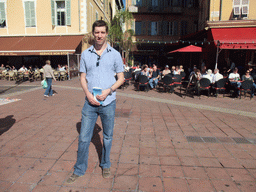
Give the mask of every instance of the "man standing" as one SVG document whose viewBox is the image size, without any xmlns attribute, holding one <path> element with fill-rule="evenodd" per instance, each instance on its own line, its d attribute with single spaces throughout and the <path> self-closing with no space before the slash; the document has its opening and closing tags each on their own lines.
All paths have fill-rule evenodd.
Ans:
<svg viewBox="0 0 256 192">
<path fill-rule="evenodd" d="M 103 171 L 102 172 L 104 178 L 108 178 L 111 174 L 110 169 L 111 164 L 110 161 L 110 153 L 112 142 L 116 104 L 116 89 L 123 84 L 124 80 L 123 67 L 123 62 L 120 54 L 107 43 L 108 27 L 106 22 L 102 20 L 94 21 L 92 28 L 92 32 L 94 37 L 94 45 L 89 48 L 82 53 L 80 65 L 81 79 L 81 85 L 86 96 L 85 104 L 82 110 L 82 118 L 77 157 L 77 161 L 74 167 L 74 172 L 66 182 L 70 184 L 76 181 L 76 179 L 85 174 L 87 169 L 88 161 L 89 147 L 93 133 L 94 127 L 98 117 L 100 116 L 103 128 L 103 145 L 100 165 Z M 93 91 L 93 87 L 98 87 L 102 89 L 102 95 L 97 95 L 95 99 L 92 93 Z M 115 73 L 118 77 L 116 82 Z M 102 104 L 101 104 L 96 100 L 102 101 Z"/>
<path fill-rule="evenodd" d="M 46 79 L 47 83 L 47 87 L 45 91 L 44 96 L 45 97 L 53 96 L 54 94 L 53 95 L 52 84 L 52 80 L 53 78 L 55 82 L 56 81 L 55 77 L 53 73 L 53 70 L 51 66 L 51 62 L 50 60 L 46 60 L 46 65 L 43 67 L 44 71 L 44 79 Z"/>
</svg>

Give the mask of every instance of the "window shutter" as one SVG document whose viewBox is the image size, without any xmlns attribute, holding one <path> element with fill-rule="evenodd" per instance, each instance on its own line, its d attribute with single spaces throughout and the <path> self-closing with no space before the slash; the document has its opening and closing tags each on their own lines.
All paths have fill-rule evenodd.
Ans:
<svg viewBox="0 0 256 192">
<path fill-rule="evenodd" d="M 151 23 L 152 22 L 148 21 L 148 35 L 151 35 Z"/>
<path fill-rule="evenodd" d="M 56 21 L 55 8 L 55 1 L 53 0 L 51 0 L 51 11 L 52 25 L 55 26 L 56 25 Z"/>
<path fill-rule="evenodd" d="M 0 25 L 2 23 L 6 20 L 5 15 L 5 3 L 4 2 L 0 2 Z"/>
<path fill-rule="evenodd" d="M 71 2 L 70 1 L 72 0 L 67 0 L 65 1 L 66 3 L 66 11 L 67 21 L 66 25 L 71 25 Z"/>
<path fill-rule="evenodd" d="M 234 15 L 240 15 L 241 14 L 240 9 L 241 11 L 240 6 L 240 2 L 242 1 L 238 0 L 233 0 L 233 9 Z"/>
<path fill-rule="evenodd" d="M 242 0 L 242 14 L 249 14 L 249 0 Z"/>
<path fill-rule="evenodd" d="M 136 0 L 132 0 L 132 5 L 136 6 L 134 5 L 136 5 Z"/>
<path fill-rule="evenodd" d="M 162 30 L 163 28 L 162 33 L 164 35 L 168 35 L 168 26 L 169 22 L 167 21 L 163 21 L 163 26 Z"/>
<path fill-rule="evenodd" d="M 175 21 L 173 23 L 173 33 L 172 31 L 173 35 L 176 35 L 174 36 L 178 35 L 178 23 L 179 22 Z"/>
<path fill-rule="evenodd" d="M 144 21 L 142 21 L 142 35 L 147 35 L 147 29 L 146 22 Z"/>
<path fill-rule="evenodd" d="M 23 3 L 25 3 L 25 13 L 26 27 L 30 27 L 31 26 L 31 22 L 29 21 L 31 21 L 30 12 L 30 3 L 31 2 L 27 1 Z"/>
<path fill-rule="evenodd" d="M 30 12 L 31 10 L 30 18 L 31 20 L 30 21 L 31 27 L 35 27 L 36 25 L 35 9 L 35 3 L 36 2 L 32 1 L 30 3 Z"/>
</svg>

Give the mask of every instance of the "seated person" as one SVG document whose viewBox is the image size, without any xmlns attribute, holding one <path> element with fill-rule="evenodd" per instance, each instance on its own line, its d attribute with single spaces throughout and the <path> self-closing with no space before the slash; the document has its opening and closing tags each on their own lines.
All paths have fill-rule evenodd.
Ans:
<svg viewBox="0 0 256 192">
<path fill-rule="evenodd" d="M 130 68 L 127 62 L 126 64 L 125 62 L 124 69 L 125 72 L 129 72 Z"/>
<path fill-rule="evenodd" d="M 32 80 L 33 80 L 34 70 L 31 65 L 30 67 L 29 65 L 28 73 L 29 71 L 29 79 Z"/>
<path fill-rule="evenodd" d="M 27 68 L 23 65 L 19 70 L 19 72 L 26 72 L 27 70 Z"/>
<path fill-rule="evenodd" d="M 176 67 L 174 66 L 173 66 L 172 65 L 171 72 L 173 75 Z"/>
<path fill-rule="evenodd" d="M 0 71 L 0 73 L 5 70 L 5 68 L 4 64 L 1 64 Z"/>
<path fill-rule="evenodd" d="M 219 73 L 219 69 L 214 69 L 214 74 L 212 79 L 212 83 L 214 83 L 223 78 L 223 75 Z"/>
<path fill-rule="evenodd" d="M 151 88 L 152 89 L 156 88 L 157 85 L 160 77 L 160 73 L 159 70 L 158 70 L 156 65 L 154 66 L 153 67 L 150 77 L 149 84 Z"/>
<path fill-rule="evenodd" d="M 239 82 L 240 80 L 240 76 L 238 72 L 238 68 L 235 67 L 233 70 L 233 72 L 229 74 L 228 78 L 230 82 L 230 85 L 234 87 L 235 87 L 235 97 L 238 97 L 239 96 L 239 92 L 237 88 L 239 88 L 241 86 L 241 82 Z"/>
<path fill-rule="evenodd" d="M 174 71 L 173 72 L 174 75 L 180 75 L 180 73 L 179 66 L 176 66 Z"/>
<path fill-rule="evenodd" d="M 250 70 L 247 70 L 245 74 L 245 75 L 242 76 L 242 81 L 248 80 L 253 82 L 253 86 L 251 90 L 251 96 L 253 97 L 254 96 L 254 92 L 256 87 L 256 83 L 255 85 L 253 78 L 250 74 Z"/>
<path fill-rule="evenodd" d="M 180 65 L 179 67 L 179 71 L 182 72 L 184 72 L 183 65 Z"/>
<path fill-rule="evenodd" d="M 205 78 L 209 79 L 212 84 L 213 75 L 212 74 L 212 70 L 210 69 L 208 69 L 205 74 L 202 74 L 200 78 Z"/>
<path fill-rule="evenodd" d="M 162 77 L 163 77 L 168 74 L 171 73 L 171 72 L 168 65 L 166 65 L 165 68 L 162 73 Z"/>
<path fill-rule="evenodd" d="M 144 75 L 148 77 L 148 79 L 150 75 L 148 69 L 148 65 L 146 64 L 145 63 L 142 67 L 140 74 L 140 75 Z"/>
</svg>

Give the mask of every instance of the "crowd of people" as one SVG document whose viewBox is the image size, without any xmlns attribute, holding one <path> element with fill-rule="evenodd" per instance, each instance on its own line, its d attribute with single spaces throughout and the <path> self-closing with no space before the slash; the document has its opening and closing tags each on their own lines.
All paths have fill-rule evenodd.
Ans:
<svg viewBox="0 0 256 192">
<path fill-rule="evenodd" d="M 243 81 L 252 81 L 251 92 L 251 97 L 253 97 L 256 88 L 256 84 L 254 83 L 254 79 L 256 79 L 256 71 L 251 67 L 250 66 L 248 70 L 246 70 L 245 74 L 241 75 L 237 72 L 239 71 L 237 67 L 235 67 L 228 71 L 224 70 L 222 75 L 219 71 L 219 69 L 215 68 L 213 74 L 211 69 L 208 69 L 204 66 L 201 71 L 195 67 L 194 66 L 194 70 L 190 73 L 189 78 L 190 80 L 194 77 L 197 81 L 198 82 L 203 78 L 209 79 L 212 88 L 216 88 L 216 82 L 224 78 L 228 79 L 227 80 L 227 85 L 231 86 L 230 87 L 228 87 L 234 90 L 233 96 L 237 98 L 240 94 L 240 91 L 239 91 Z"/>
<path fill-rule="evenodd" d="M 128 66 L 126 63 L 124 66 L 124 71 L 127 72 L 132 71 L 134 81 L 138 81 L 140 75 L 143 75 L 147 77 L 150 88 L 150 89 L 155 90 L 159 82 L 159 81 L 163 79 L 165 75 L 181 75 L 185 76 L 183 67 L 182 65 L 178 66 L 172 66 L 171 70 L 168 65 L 166 65 L 164 70 L 160 70 L 156 64 L 152 64 L 152 67 L 150 67 L 146 64 L 145 64 L 140 67 L 140 65 L 136 65 L 136 67 L 132 68 L 128 67 Z"/>
<path fill-rule="evenodd" d="M 192 71 L 187 70 L 186 72 L 188 73 L 187 80 L 189 81 L 192 77 L 199 83 L 200 79 L 204 78 L 209 79 L 211 84 L 212 90 L 216 87 L 216 83 L 221 79 L 225 78 L 227 79 L 227 83 L 234 91 L 233 96 L 237 98 L 240 94 L 239 87 L 240 89 L 242 81 L 248 80 L 253 82 L 251 89 L 251 95 L 253 98 L 256 87 L 254 80 L 256 77 L 256 72 L 251 65 L 247 71 L 240 76 L 238 69 L 233 62 L 231 66 L 228 70 L 224 67 L 222 72 L 220 73 L 219 69 L 207 69 L 206 65 L 201 65 L 201 70 L 195 66 L 193 67 Z M 154 90 L 158 84 L 160 80 L 161 80 L 167 75 L 181 75 L 184 79 L 185 75 L 184 69 L 182 65 L 178 66 L 172 66 L 170 69 L 167 64 L 164 69 L 160 70 L 155 63 L 150 67 L 146 64 L 141 66 L 137 64 L 134 68 L 130 68 L 127 63 L 124 66 L 125 73 L 126 72 L 132 71 L 134 81 L 136 81 L 140 75 L 147 76 L 150 89 Z M 211 92 L 215 95 L 216 93 Z"/>
<path fill-rule="evenodd" d="M 34 81 L 39 75 L 40 79 L 43 79 L 43 74 L 44 72 L 43 67 L 45 66 L 42 66 L 42 68 L 39 68 L 36 64 L 34 67 L 30 65 L 28 68 L 24 65 L 18 69 L 17 70 L 15 66 L 11 66 L 2 64 L 1 63 L 0 72 L 4 80 L 5 75 L 7 78 L 8 76 L 11 72 L 14 76 L 16 75 L 17 77 L 18 73 L 23 74 L 25 75 L 23 80 L 27 80 Z M 56 76 L 56 78 L 60 80 L 60 72 L 65 72 L 66 79 L 68 79 L 68 66 L 66 65 L 62 65 L 58 64 L 57 68 L 52 70 L 58 72 L 58 73 Z"/>
</svg>

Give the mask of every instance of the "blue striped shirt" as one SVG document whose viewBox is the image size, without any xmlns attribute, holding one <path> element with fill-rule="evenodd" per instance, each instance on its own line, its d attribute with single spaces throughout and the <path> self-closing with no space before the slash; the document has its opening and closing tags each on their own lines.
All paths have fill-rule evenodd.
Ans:
<svg viewBox="0 0 256 192">
<path fill-rule="evenodd" d="M 110 88 L 116 81 L 115 74 L 119 73 L 124 71 L 123 62 L 120 53 L 113 48 L 108 44 L 106 49 L 104 51 L 100 57 L 96 52 L 94 48 L 94 46 L 92 46 L 83 52 L 81 56 L 80 67 L 80 72 L 85 73 L 86 73 L 86 77 L 88 84 L 88 89 L 92 94 L 93 88 L 94 87 L 99 87 L 103 90 Z M 116 92 L 113 92 L 112 95 L 108 95 L 106 99 L 104 100 L 102 105 L 105 106 L 109 104 L 116 99 Z M 97 67 L 97 63 L 98 61 L 98 65 Z"/>
</svg>

